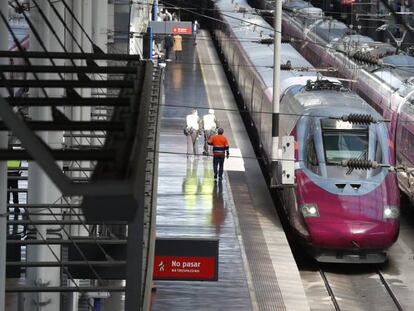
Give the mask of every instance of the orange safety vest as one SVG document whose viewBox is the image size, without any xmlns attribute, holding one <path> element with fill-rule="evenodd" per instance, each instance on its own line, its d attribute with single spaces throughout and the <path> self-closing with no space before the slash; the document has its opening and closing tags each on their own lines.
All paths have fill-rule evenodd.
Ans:
<svg viewBox="0 0 414 311">
<path fill-rule="evenodd" d="M 229 146 L 227 138 L 223 135 L 222 134 L 218 134 L 211 137 L 210 138 L 208 142 L 208 144 L 213 146 L 213 155 L 216 156 L 223 156 L 226 154 L 224 153 L 229 151 Z"/>
</svg>

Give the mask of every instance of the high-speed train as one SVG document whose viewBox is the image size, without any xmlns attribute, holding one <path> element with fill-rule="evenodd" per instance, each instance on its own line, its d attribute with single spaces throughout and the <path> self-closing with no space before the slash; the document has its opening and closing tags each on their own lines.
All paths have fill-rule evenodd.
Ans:
<svg viewBox="0 0 414 311">
<path fill-rule="evenodd" d="M 295 187 L 281 190 L 283 205 L 292 229 L 309 248 L 316 259 L 322 262 L 341 262 L 378 263 L 386 260 L 386 250 L 396 241 L 399 229 L 399 196 L 395 173 L 383 168 L 364 170 L 351 170 L 334 164 L 339 161 L 354 158 L 377 161 L 383 163 L 392 163 L 393 157 L 388 141 L 388 132 L 385 123 L 357 124 L 334 119 L 352 113 L 372 116 L 378 119 L 380 115 L 357 94 L 343 87 L 338 80 L 321 78 L 314 72 L 287 70 L 281 72 L 281 87 L 279 132 L 281 136 L 292 135 L 295 140 Z M 231 0 L 217 0 L 214 5 L 217 16 L 224 23 L 215 23 L 214 33 L 220 49 L 224 55 L 256 129 L 264 157 L 270 156 L 272 147 L 272 126 L 273 46 L 259 43 L 260 39 L 270 39 L 273 31 L 259 15 L 250 13 L 251 9 L 244 0 L 234 5 Z M 313 68 L 290 44 L 282 44 L 281 63 L 290 62 L 292 67 Z"/>
<path fill-rule="evenodd" d="M 308 2 L 301 0 L 288 0 L 283 3 L 283 34 L 297 40 L 295 46 L 314 66 L 332 66 L 336 68 L 341 76 L 356 81 L 350 85 L 355 90 L 386 119 L 391 120 L 389 126 L 391 142 L 393 146 L 397 165 L 406 166 L 409 170 L 414 168 L 414 57 L 399 53 L 391 44 L 375 41 L 369 37 L 356 34 L 346 25 L 342 22 L 325 17 L 321 9 L 314 7 Z M 400 188 L 414 204 L 414 176 L 401 169 L 398 173 L 398 179 Z M 261 8 L 270 8 L 275 5 L 265 0 L 251 0 Z"/>
</svg>

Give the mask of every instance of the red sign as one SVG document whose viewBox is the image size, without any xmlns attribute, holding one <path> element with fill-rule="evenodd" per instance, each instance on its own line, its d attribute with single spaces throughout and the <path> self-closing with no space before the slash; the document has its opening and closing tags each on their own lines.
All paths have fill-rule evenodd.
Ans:
<svg viewBox="0 0 414 311">
<path fill-rule="evenodd" d="M 172 279 L 176 280 L 180 279 L 185 280 L 217 280 L 217 274 L 216 259 L 215 257 L 199 256 L 155 256 L 153 275 L 154 279 Z"/>
<path fill-rule="evenodd" d="M 172 33 L 175 34 L 192 34 L 192 27 L 190 26 L 172 26 Z"/>
</svg>

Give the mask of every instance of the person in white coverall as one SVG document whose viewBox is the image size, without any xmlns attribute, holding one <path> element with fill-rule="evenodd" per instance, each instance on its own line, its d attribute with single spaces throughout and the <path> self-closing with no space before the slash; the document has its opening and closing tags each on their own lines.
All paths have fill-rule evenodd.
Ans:
<svg viewBox="0 0 414 311">
<path fill-rule="evenodd" d="M 191 154 L 197 155 L 198 153 L 198 137 L 200 134 L 201 126 L 201 122 L 196 109 L 193 109 L 192 113 L 186 116 L 186 126 L 184 130 L 184 133 L 187 137 L 187 157 Z"/>
<path fill-rule="evenodd" d="M 204 149 L 203 153 L 204 155 L 208 155 L 211 153 L 210 150 L 211 147 L 208 145 L 208 141 L 211 136 L 216 134 L 217 133 L 217 129 L 219 126 L 213 109 L 209 109 L 208 114 L 204 115 L 203 118 L 204 139 Z"/>
</svg>

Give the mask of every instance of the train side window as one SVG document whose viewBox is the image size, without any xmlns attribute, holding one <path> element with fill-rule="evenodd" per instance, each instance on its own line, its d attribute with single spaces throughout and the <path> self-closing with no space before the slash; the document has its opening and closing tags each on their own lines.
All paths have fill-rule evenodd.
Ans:
<svg viewBox="0 0 414 311">
<path fill-rule="evenodd" d="M 382 151 L 381 146 L 379 142 L 380 141 L 377 141 L 376 146 L 375 157 L 375 161 L 379 163 L 383 162 L 382 161 Z"/>
<path fill-rule="evenodd" d="M 399 148 L 405 153 L 407 153 L 409 145 L 410 145 L 409 140 L 411 135 L 410 134 L 406 127 L 404 127 L 402 128 L 401 141 L 399 145 Z"/>
<path fill-rule="evenodd" d="M 411 100 L 408 104 L 403 106 L 403 109 L 409 114 L 414 115 L 414 105 L 412 101 Z"/>
<path fill-rule="evenodd" d="M 403 152 L 406 158 L 410 160 L 408 161 L 414 161 L 414 135 L 405 128 L 403 128 L 402 137 L 402 142 L 399 144 L 403 146 L 402 149 Z"/>
<path fill-rule="evenodd" d="M 313 139 L 310 139 L 307 144 L 306 151 L 306 165 L 310 170 L 316 174 L 320 174 L 319 168 L 319 164 L 316 151 L 315 144 Z"/>
</svg>

